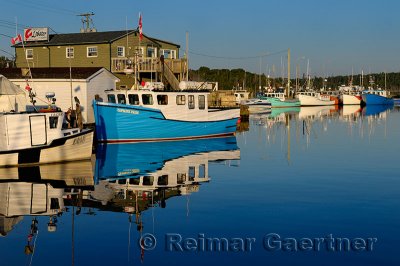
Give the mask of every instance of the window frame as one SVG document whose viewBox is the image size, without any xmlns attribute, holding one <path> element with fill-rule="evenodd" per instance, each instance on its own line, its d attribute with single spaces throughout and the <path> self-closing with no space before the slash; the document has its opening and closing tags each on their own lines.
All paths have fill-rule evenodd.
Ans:
<svg viewBox="0 0 400 266">
<path fill-rule="evenodd" d="M 74 47 L 66 47 L 66 58 L 74 58 Z"/>
<path fill-rule="evenodd" d="M 205 95 L 198 95 L 198 108 L 201 110 L 205 110 L 206 108 L 206 99 Z"/>
<path fill-rule="evenodd" d="M 125 46 L 117 46 L 117 57 L 125 57 Z M 122 49 L 122 51 L 119 50 Z M 123 53 L 120 53 L 121 52 Z"/>
<path fill-rule="evenodd" d="M 186 105 L 186 95 L 177 95 L 176 98 L 176 104 L 179 105 Z"/>
<path fill-rule="evenodd" d="M 96 46 L 88 46 L 87 49 L 87 57 L 90 58 L 98 57 L 98 47 Z M 96 55 L 89 55 L 89 50 L 91 49 L 95 49 L 96 51 Z"/>
<path fill-rule="evenodd" d="M 33 49 L 26 49 L 26 59 L 28 59 L 32 60 L 34 57 Z"/>
<path fill-rule="evenodd" d="M 193 95 L 188 95 L 188 109 L 195 109 L 195 96 Z"/>
</svg>

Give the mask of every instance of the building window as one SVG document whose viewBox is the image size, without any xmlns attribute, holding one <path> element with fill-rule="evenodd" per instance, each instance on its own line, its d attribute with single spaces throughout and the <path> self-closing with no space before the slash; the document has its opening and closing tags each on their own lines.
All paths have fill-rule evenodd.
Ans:
<svg viewBox="0 0 400 266">
<path fill-rule="evenodd" d="M 74 58 L 74 48 L 70 47 L 67 47 L 66 50 L 66 58 Z"/>
<path fill-rule="evenodd" d="M 142 101 L 143 105 L 153 105 L 153 99 L 151 94 L 143 94 L 142 97 Z"/>
<path fill-rule="evenodd" d="M 147 57 L 154 58 L 158 57 L 157 56 L 157 52 L 156 54 L 157 51 L 157 48 L 153 47 L 148 47 L 147 50 Z"/>
<path fill-rule="evenodd" d="M 177 95 L 176 98 L 176 104 L 179 105 L 185 105 L 186 101 L 185 102 L 185 98 L 186 100 L 185 95 Z"/>
<path fill-rule="evenodd" d="M 98 50 L 96 46 L 92 47 L 87 47 L 87 57 L 97 57 L 98 55 Z"/>
<path fill-rule="evenodd" d="M 163 49 L 162 48 L 161 53 L 164 57 L 164 58 L 169 59 L 176 59 L 176 51 L 174 50 L 167 49 Z"/>
<path fill-rule="evenodd" d="M 129 94 L 128 97 L 129 104 L 134 105 L 139 105 L 139 96 L 136 94 Z"/>
<path fill-rule="evenodd" d="M 125 47 L 123 46 L 118 46 L 117 49 L 117 56 L 120 57 L 125 57 Z"/>
<path fill-rule="evenodd" d="M 33 59 L 33 49 L 26 49 L 26 59 Z"/>
<path fill-rule="evenodd" d="M 166 95 L 157 95 L 157 99 L 158 105 L 167 105 L 168 103 L 168 96 Z"/>
<path fill-rule="evenodd" d="M 199 95 L 198 97 L 199 105 L 199 109 L 200 109 L 204 110 L 205 108 L 205 96 L 203 95 Z"/>
<path fill-rule="evenodd" d="M 195 107 L 195 100 L 194 95 L 188 95 L 188 108 L 190 109 L 194 109 Z"/>
</svg>

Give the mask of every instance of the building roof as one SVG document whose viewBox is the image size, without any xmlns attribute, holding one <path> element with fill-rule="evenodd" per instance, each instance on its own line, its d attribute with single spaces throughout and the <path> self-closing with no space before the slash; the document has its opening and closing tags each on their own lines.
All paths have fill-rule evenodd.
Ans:
<svg viewBox="0 0 400 266">
<path fill-rule="evenodd" d="M 52 68 L 31 68 L 32 78 L 37 79 L 70 79 L 70 69 L 67 67 Z M 86 79 L 90 77 L 102 69 L 109 71 L 104 68 L 100 67 L 71 67 L 71 73 L 72 79 Z M 27 69 L 21 68 L 0 68 L 0 74 L 4 76 L 8 79 L 25 79 L 31 77 L 26 73 L 28 73 Z"/>
<path fill-rule="evenodd" d="M 138 30 L 127 30 L 122 31 L 116 31 L 98 32 L 78 33 L 56 34 L 49 34 L 49 41 L 25 42 L 25 46 L 41 46 L 45 45 L 50 46 L 64 45 L 87 44 L 110 43 L 119 39 L 124 38 L 129 34 L 138 34 Z M 151 41 L 155 42 L 157 45 L 159 41 L 175 45 L 179 48 L 180 46 L 176 44 L 167 41 L 158 40 L 154 38 L 149 37 L 143 34 L 147 38 Z M 22 43 L 17 44 L 13 47 L 22 47 Z"/>
</svg>

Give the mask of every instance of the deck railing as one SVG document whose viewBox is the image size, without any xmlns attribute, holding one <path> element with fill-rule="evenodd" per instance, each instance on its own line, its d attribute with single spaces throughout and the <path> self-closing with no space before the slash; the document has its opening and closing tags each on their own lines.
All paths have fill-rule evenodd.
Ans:
<svg viewBox="0 0 400 266">
<path fill-rule="evenodd" d="M 137 68 L 139 72 L 161 72 L 161 60 L 158 58 L 153 58 L 142 58 L 138 59 Z M 112 58 L 111 72 L 116 73 L 124 73 L 124 70 L 130 67 L 133 68 L 135 60 L 134 56 L 129 58 Z M 186 72 L 186 59 L 164 59 L 164 64 L 167 65 L 172 72 L 181 74 Z"/>
</svg>

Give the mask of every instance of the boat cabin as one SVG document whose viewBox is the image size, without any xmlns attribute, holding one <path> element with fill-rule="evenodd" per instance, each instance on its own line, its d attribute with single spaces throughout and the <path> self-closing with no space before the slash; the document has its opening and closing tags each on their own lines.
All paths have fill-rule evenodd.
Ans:
<svg viewBox="0 0 400 266">
<path fill-rule="evenodd" d="M 383 90 L 367 90 L 362 92 L 364 93 L 362 94 L 372 94 L 384 97 L 387 97 L 388 95 L 387 91 Z"/>
<path fill-rule="evenodd" d="M 264 97 L 275 98 L 280 99 L 278 100 L 284 101 L 285 99 L 285 94 L 281 92 L 268 92 L 270 93 L 266 93 L 265 92 Z"/>
</svg>

